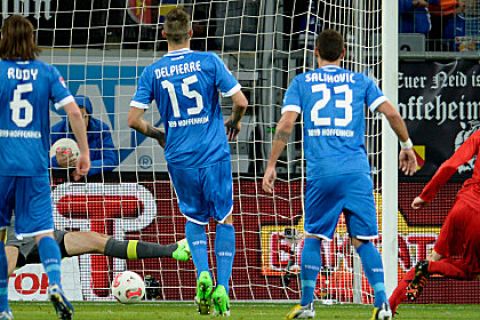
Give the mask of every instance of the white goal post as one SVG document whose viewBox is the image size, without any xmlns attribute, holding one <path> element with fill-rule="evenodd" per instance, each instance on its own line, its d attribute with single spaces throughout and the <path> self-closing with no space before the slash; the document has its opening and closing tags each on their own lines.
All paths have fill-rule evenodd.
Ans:
<svg viewBox="0 0 480 320">
<path fill-rule="evenodd" d="M 383 166 L 382 177 L 382 194 L 383 198 L 382 205 L 382 213 L 383 217 L 382 224 L 383 235 L 382 248 L 382 254 L 384 266 L 386 291 L 388 296 L 392 293 L 396 286 L 398 281 L 398 227 L 397 223 L 398 215 L 398 139 L 390 128 L 386 119 L 383 119 L 382 145 L 382 162 Z M 398 1 L 382 0 L 382 71 L 383 85 L 382 89 L 394 106 L 397 106 L 398 96 Z"/>
</svg>

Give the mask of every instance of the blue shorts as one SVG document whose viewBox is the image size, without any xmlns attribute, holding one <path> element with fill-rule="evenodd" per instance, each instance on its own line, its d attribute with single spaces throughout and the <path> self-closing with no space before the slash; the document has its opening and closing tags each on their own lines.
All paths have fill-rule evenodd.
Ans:
<svg viewBox="0 0 480 320">
<path fill-rule="evenodd" d="M 19 176 L 0 176 L 0 229 L 4 229 L 10 225 L 10 221 L 13 209 L 15 212 L 15 233 L 20 236 L 33 236 L 48 232 L 53 232 L 54 226 L 50 185 L 49 176 L 43 176 L 27 177 Z"/>
<path fill-rule="evenodd" d="M 233 207 L 233 185 L 230 161 L 221 161 L 211 166 L 200 168 L 180 168 L 168 166 L 169 174 L 177 195 L 179 207 L 182 214 L 189 220 L 195 223 L 204 225 L 208 223 L 212 216 L 217 222 L 222 222 L 232 213 Z"/>
<path fill-rule="evenodd" d="M 363 173 L 355 173 L 324 177 L 307 181 L 305 199 L 305 221 L 304 226 L 306 233 L 328 240 L 332 239 L 341 213 L 343 212 L 345 217 L 348 232 L 350 236 L 365 240 L 376 238 L 378 234 L 376 211 L 373 194 L 373 184 L 369 174 Z"/>
</svg>

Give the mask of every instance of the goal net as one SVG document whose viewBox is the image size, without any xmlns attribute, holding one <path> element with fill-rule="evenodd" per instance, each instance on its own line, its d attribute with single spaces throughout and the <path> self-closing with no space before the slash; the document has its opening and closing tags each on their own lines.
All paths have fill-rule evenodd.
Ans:
<svg viewBox="0 0 480 320">
<path fill-rule="evenodd" d="M 92 149 L 93 171 L 82 183 L 73 183 L 66 169 L 52 167 L 52 185 L 56 224 L 58 229 L 102 232 L 119 239 L 135 239 L 166 244 L 184 239 L 184 219 L 178 209 L 175 193 L 168 178 L 163 151 L 154 141 L 132 131 L 127 125 L 129 103 L 142 70 L 167 52 L 159 27 L 168 11 L 180 4 L 192 14 L 194 35 L 191 45 L 193 49 L 214 51 L 220 56 L 241 83 L 249 101 L 249 108 L 242 122 L 242 130 L 236 142 L 230 144 L 234 177 L 234 222 L 236 230 L 237 245 L 230 296 L 237 300 L 295 300 L 299 298 L 299 275 L 300 255 L 303 244 L 303 190 L 305 179 L 305 163 L 302 148 L 302 122 L 298 123 L 278 166 L 279 179 L 272 197 L 261 190 L 261 182 L 286 88 L 295 75 L 314 68 L 314 41 L 316 34 L 327 27 L 341 31 L 346 40 L 347 52 L 344 67 L 367 74 L 381 84 L 381 1 L 321 0 L 293 1 L 259 0 L 120 0 L 116 1 L 2 0 L 2 20 L 12 12 L 27 15 L 36 28 L 37 42 L 44 48 L 41 58 L 59 69 L 72 93 L 89 97 L 93 105 L 90 118 L 102 121 L 105 125 L 89 126 L 89 133 L 98 140 Z M 192 262 L 182 263 L 167 258 L 125 261 L 92 254 L 65 260 L 63 264 L 64 285 L 71 298 L 87 300 L 111 300 L 109 286 L 115 274 L 128 269 L 158 281 L 158 293 L 155 298 L 161 300 L 192 300 L 195 293 L 195 274 Z M 326 303 L 346 302 L 367 303 L 372 302 L 372 295 L 346 232 L 346 227 L 342 216 L 334 240 L 322 244 L 322 267 L 315 296 Z M 371 164 L 380 226 L 382 219 L 382 167 L 381 120 L 368 112 L 366 143 Z M 20 269 L 13 278 L 15 294 L 23 298 L 45 298 L 44 277 L 39 269 Z M 162 126 L 158 112 L 153 106 L 146 114 L 146 119 L 157 126 Z M 65 120 L 65 115 L 51 110 L 51 125 Z M 213 248 L 215 224 L 208 225 L 209 249 Z M 223 113 L 226 117 L 231 111 L 231 101 L 222 98 Z M 38 274 L 38 286 L 22 274 Z M 210 250 L 210 262 L 215 272 L 214 254 Z M 105 142 L 111 134 L 112 146 Z"/>
</svg>

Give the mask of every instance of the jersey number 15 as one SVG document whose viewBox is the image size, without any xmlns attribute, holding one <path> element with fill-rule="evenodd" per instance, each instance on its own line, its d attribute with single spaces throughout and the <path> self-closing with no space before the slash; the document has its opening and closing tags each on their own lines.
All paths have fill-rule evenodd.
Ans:
<svg viewBox="0 0 480 320">
<path fill-rule="evenodd" d="M 345 98 L 342 100 L 336 98 L 334 102 L 336 108 L 344 109 L 345 114 L 343 118 L 334 118 L 334 125 L 340 127 L 346 127 L 352 120 L 352 105 L 353 98 L 352 91 L 347 84 L 333 87 L 334 94 L 342 94 L 343 92 Z M 318 100 L 314 105 L 311 111 L 311 119 L 315 126 L 330 126 L 332 118 L 328 117 L 319 117 L 319 111 L 327 106 L 331 99 L 331 90 L 324 84 L 318 84 L 312 86 L 312 93 L 322 92 L 322 99 Z"/>
<path fill-rule="evenodd" d="M 187 111 L 188 115 L 195 115 L 199 114 L 202 110 L 204 106 L 203 99 L 201 95 L 198 91 L 194 90 L 190 90 L 189 86 L 199 81 L 196 75 L 193 75 L 186 78 L 184 78 L 181 87 L 183 95 L 188 98 L 196 100 L 196 107 L 188 108 Z M 174 84 L 167 80 L 161 82 L 163 88 L 167 90 L 172 104 L 173 112 L 174 117 L 178 118 L 181 117 L 177 96 L 175 89 Z"/>
</svg>

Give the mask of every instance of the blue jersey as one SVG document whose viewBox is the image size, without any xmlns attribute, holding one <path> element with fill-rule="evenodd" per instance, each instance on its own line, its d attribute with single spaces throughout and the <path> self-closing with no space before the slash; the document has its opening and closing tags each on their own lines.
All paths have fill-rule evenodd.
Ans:
<svg viewBox="0 0 480 320">
<path fill-rule="evenodd" d="M 164 125 L 166 138 L 165 153 L 166 160 L 170 166 L 189 168 L 209 166 L 219 161 L 230 160 L 230 152 L 224 126 L 223 118 L 219 102 L 219 92 L 224 96 L 230 96 L 238 92 L 241 88 L 238 82 L 217 55 L 207 52 L 195 52 L 188 49 L 182 49 L 170 52 L 156 62 L 145 68 L 140 78 L 136 92 L 131 102 L 131 107 L 147 109 L 150 103 L 155 100 Z"/>
<path fill-rule="evenodd" d="M 55 102 L 58 109 L 74 100 L 57 69 L 52 66 L 37 60 L 27 61 L 0 60 L 0 110 L 0 176 L 48 176 L 49 160 L 48 156 L 49 146 L 50 119 L 49 112 L 50 101 Z"/>
<path fill-rule="evenodd" d="M 376 84 L 364 74 L 352 72 L 333 65 L 329 65 L 306 73 L 301 74 L 294 78 L 285 95 L 282 112 L 291 111 L 303 113 L 304 131 L 304 151 L 307 164 L 307 179 L 325 176 L 359 172 L 370 172 L 368 160 L 364 142 L 365 138 L 365 121 L 364 106 L 367 105 L 373 112 L 386 98 Z"/>
</svg>

